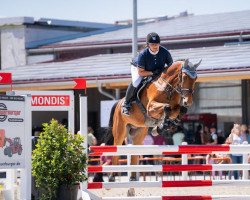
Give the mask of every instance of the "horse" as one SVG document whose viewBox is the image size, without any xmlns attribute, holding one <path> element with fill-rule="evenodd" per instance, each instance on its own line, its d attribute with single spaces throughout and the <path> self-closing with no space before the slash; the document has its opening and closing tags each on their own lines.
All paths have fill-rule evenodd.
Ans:
<svg viewBox="0 0 250 200">
<path fill-rule="evenodd" d="M 132 145 L 142 145 L 145 137 L 147 135 L 149 127 L 158 127 L 157 131 L 161 131 L 169 127 L 169 124 L 174 124 L 177 120 L 181 119 L 181 116 L 186 113 L 188 107 L 192 106 L 193 98 L 194 88 L 197 77 L 197 73 L 196 69 L 200 65 L 201 61 L 193 65 L 188 59 L 174 62 L 170 67 L 165 69 L 159 76 L 146 85 L 138 95 L 139 98 L 146 112 L 143 112 L 138 103 L 132 103 L 131 111 L 129 116 L 122 114 L 122 105 L 125 99 L 124 98 L 120 100 L 112 107 L 109 124 L 112 131 L 112 135 L 109 135 L 109 139 L 113 139 L 113 145 L 122 145 L 128 133 L 132 139 Z M 135 166 L 138 162 L 138 156 L 131 156 L 131 164 Z M 119 157 L 114 155 L 112 162 L 113 165 L 117 165 Z M 109 181 L 115 181 L 115 174 L 113 173 L 109 176 Z M 132 172 L 130 180 L 136 180 L 136 173 Z"/>
</svg>

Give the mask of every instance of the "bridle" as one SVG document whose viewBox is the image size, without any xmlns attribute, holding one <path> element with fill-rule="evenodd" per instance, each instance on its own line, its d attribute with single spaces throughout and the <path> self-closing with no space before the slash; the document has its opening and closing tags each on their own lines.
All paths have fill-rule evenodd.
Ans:
<svg viewBox="0 0 250 200">
<path fill-rule="evenodd" d="M 178 75 L 178 81 L 176 87 L 175 87 L 172 85 L 167 81 L 161 77 L 159 77 L 162 81 L 166 83 L 166 85 L 164 89 L 164 90 L 170 97 L 172 96 L 174 92 L 176 92 L 181 95 L 181 98 L 184 98 L 190 94 L 193 95 L 194 93 L 194 89 L 192 88 L 183 88 L 182 85 L 183 84 L 182 73 L 183 73 L 181 69 Z"/>
<path fill-rule="evenodd" d="M 177 84 L 177 89 L 179 92 L 180 95 L 181 93 L 182 98 L 185 97 L 190 94 L 193 95 L 194 93 L 194 89 L 192 88 L 183 88 L 182 85 L 183 84 L 182 73 L 183 73 L 182 70 L 181 70 L 178 76 L 178 80 L 179 80 Z"/>
</svg>

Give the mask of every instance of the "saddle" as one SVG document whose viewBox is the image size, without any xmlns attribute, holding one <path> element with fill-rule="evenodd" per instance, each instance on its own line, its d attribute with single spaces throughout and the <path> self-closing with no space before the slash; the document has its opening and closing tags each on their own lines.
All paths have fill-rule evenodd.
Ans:
<svg viewBox="0 0 250 200">
<path fill-rule="evenodd" d="M 141 82 L 137 88 L 137 90 L 134 98 L 133 101 L 135 101 L 141 110 L 145 118 L 147 117 L 147 111 L 143 104 L 142 104 L 139 96 L 142 90 L 146 87 L 157 78 L 159 78 L 157 77 L 161 75 L 160 74 L 156 76 L 145 77 Z"/>
</svg>

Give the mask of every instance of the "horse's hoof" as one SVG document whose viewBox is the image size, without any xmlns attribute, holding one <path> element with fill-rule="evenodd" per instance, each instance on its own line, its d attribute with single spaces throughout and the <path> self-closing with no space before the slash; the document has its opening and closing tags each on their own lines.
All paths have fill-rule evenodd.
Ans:
<svg viewBox="0 0 250 200">
<path fill-rule="evenodd" d="M 161 128 L 157 126 L 157 128 L 156 129 L 158 134 L 161 135 L 162 135 L 163 131 L 162 126 Z"/>
<path fill-rule="evenodd" d="M 180 111 L 180 112 L 182 115 L 186 114 L 188 109 L 186 108 L 188 107 L 181 106 Z"/>
<path fill-rule="evenodd" d="M 134 188 L 130 188 L 127 193 L 128 198 L 130 196 L 135 196 L 135 189 Z"/>
<path fill-rule="evenodd" d="M 130 177 L 130 179 L 128 180 L 132 181 L 136 181 L 136 177 Z"/>
<path fill-rule="evenodd" d="M 115 176 L 111 175 L 110 174 L 108 181 L 111 182 L 115 182 Z"/>
</svg>

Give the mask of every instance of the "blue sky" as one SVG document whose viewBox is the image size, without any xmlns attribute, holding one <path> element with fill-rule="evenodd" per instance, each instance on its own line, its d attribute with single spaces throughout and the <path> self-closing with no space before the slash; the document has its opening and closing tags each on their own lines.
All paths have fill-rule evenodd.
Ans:
<svg viewBox="0 0 250 200">
<path fill-rule="evenodd" d="M 50 18 L 70 20 L 84 21 L 101 22 L 112 23 L 117 20 L 132 19 L 132 14 L 133 0 L 60 0 L 0 0 L 0 16 L 3 17 L 29 16 L 38 19 L 43 17 Z M 195 15 L 202 14 L 208 14 L 226 12 L 245 10 L 250 10 L 250 0 L 137 0 L 138 8 L 138 18 L 142 18 L 163 16 L 167 15 L 170 16 L 176 15 L 186 10 L 190 13 L 194 13 Z"/>
</svg>

